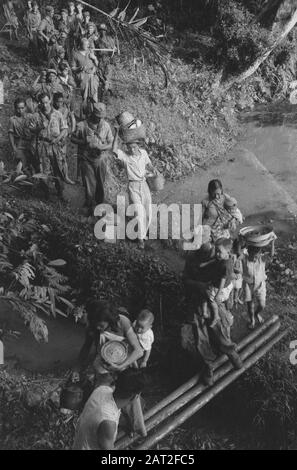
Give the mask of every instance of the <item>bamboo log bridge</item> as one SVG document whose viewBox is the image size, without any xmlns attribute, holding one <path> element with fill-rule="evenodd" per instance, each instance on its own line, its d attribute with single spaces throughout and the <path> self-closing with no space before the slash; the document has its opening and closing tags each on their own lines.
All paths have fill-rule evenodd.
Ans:
<svg viewBox="0 0 297 470">
<path fill-rule="evenodd" d="M 243 367 L 239 370 L 234 370 L 226 355 L 221 357 L 214 363 L 214 385 L 210 387 L 205 386 L 199 382 L 199 374 L 197 374 L 145 413 L 144 417 L 148 436 L 139 444 L 133 447 L 138 450 L 146 449 L 150 449 L 168 434 L 182 424 L 205 405 L 225 388 L 244 373 L 248 369 L 253 365 L 287 334 L 287 331 L 281 332 L 277 332 L 280 328 L 280 322 L 278 316 L 272 316 L 268 321 L 247 336 L 238 344 L 237 349 L 243 362 Z M 126 449 L 132 446 L 139 438 L 138 434 L 131 437 L 120 434 L 116 445 L 116 449 Z"/>
</svg>

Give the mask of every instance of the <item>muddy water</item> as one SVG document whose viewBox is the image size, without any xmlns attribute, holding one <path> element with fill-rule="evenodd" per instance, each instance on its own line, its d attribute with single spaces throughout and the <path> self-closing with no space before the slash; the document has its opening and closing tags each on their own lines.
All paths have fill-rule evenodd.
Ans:
<svg viewBox="0 0 297 470">
<path fill-rule="evenodd" d="M 241 140 L 243 145 L 249 150 L 254 153 L 261 162 L 280 184 L 293 198 L 297 202 L 296 182 L 297 176 L 297 107 L 286 103 L 260 108 L 253 112 L 244 114 L 241 119 L 246 131 Z"/>
<path fill-rule="evenodd" d="M 221 179 L 225 191 L 235 197 L 246 218 L 246 222 L 265 222 L 273 219 L 277 231 L 284 232 L 290 231 L 290 219 L 293 220 L 297 214 L 297 196 L 295 184 L 297 173 L 297 106 L 281 105 L 259 108 L 252 112 L 242 114 L 241 119 L 244 130 L 237 144 L 221 163 L 214 164 L 207 170 L 201 170 L 181 182 L 168 184 L 163 192 L 159 193 L 155 199 L 168 203 L 176 202 L 185 203 L 199 203 L 206 194 L 209 180 L 216 178 Z"/>
</svg>

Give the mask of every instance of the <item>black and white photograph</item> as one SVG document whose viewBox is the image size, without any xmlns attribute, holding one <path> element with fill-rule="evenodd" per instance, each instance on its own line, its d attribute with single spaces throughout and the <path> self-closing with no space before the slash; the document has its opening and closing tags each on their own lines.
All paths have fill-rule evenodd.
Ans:
<svg viewBox="0 0 297 470">
<path fill-rule="evenodd" d="M 293 0 L 0 0 L 0 451 L 28 451 L 92 450 L 98 465 L 199 465 L 206 451 L 297 450 L 297 1 Z"/>
</svg>

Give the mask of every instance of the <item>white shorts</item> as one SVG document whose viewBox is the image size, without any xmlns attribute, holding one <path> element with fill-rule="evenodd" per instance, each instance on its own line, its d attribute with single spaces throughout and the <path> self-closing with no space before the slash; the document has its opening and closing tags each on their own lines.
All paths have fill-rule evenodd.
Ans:
<svg viewBox="0 0 297 470">
<path fill-rule="evenodd" d="M 230 283 L 227 287 L 222 289 L 221 291 L 222 295 L 221 300 L 222 302 L 226 302 L 228 299 L 233 289 L 233 284 L 231 281 Z M 215 301 L 215 298 L 219 290 L 219 289 L 213 286 L 210 286 L 207 290 L 207 294 L 210 301 L 213 302 Z"/>
<path fill-rule="evenodd" d="M 265 306 L 266 302 L 266 282 L 262 281 L 260 285 L 261 286 L 256 287 L 252 284 L 247 284 L 249 283 L 244 282 L 243 288 L 244 294 L 244 298 L 245 302 L 251 302 L 256 300 L 260 302 L 262 304 L 261 305 Z"/>
<path fill-rule="evenodd" d="M 232 281 L 234 289 L 238 289 L 237 290 L 241 289 L 243 284 L 243 280 L 242 276 L 240 276 L 236 279 L 235 279 Z"/>
</svg>

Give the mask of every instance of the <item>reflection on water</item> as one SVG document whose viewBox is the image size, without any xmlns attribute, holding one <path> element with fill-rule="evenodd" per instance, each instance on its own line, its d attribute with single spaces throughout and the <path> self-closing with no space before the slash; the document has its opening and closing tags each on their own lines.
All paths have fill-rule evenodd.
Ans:
<svg viewBox="0 0 297 470">
<path fill-rule="evenodd" d="M 258 127 L 273 126 L 285 126 L 290 127 L 297 128 L 297 105 L 292 105 L 288 100 L 286 101 L 279 102 L 268 105 L 261 105 L 257 106 L 254 110 L 248 112 L 244 112 L 240 114 L 240 120 L 242 124 L 253 123 Z"/>
</svg>

